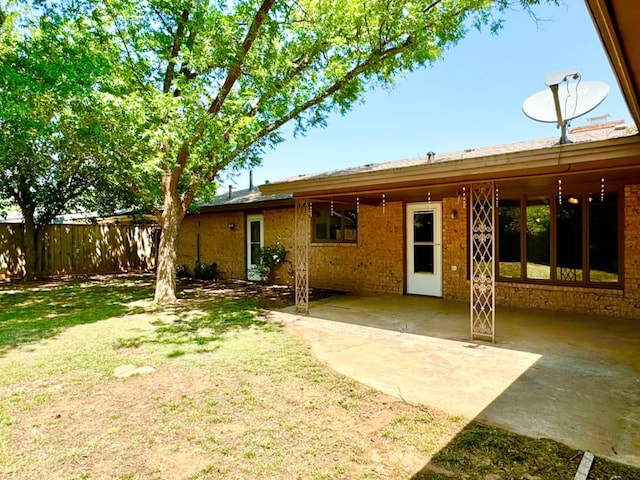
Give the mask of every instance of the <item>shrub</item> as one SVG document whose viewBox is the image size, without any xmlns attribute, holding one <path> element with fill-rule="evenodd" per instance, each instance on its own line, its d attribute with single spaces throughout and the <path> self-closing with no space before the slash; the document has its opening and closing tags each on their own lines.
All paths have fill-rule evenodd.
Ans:
<svg viewBox="0 0 640 480">
<path fill-rule="evenodd" d="M 197 261 L 194 269 L 194 276 L 196 279 L 209 280 L 217 280 L 219 275 L 218 266 L 216 262 L 209 264 L 204 264 Z"/>
<path fill-rule="evenodd" d="M 176 276 L 179 278 L 186 278 L 190 277 L 188 269 L 186 265 L 181 265 L 176 268 Z"/>
<path fill-rule="evenodd" d="M 259 256 L 259 263 L 256 265 L 251 267 L 254 273 L 259 274 L 263 280 L 268 280 L 275 266 L 279 265 L 285 261 L 287 253 L 286 249 L 279 244 L 269 246 L 265 246 L 260 249 Z"/>
</svg>

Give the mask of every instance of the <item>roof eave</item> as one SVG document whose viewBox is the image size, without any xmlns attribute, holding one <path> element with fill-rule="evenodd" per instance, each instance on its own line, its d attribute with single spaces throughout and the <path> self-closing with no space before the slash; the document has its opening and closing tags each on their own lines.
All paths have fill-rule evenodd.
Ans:
<svg viewBox="0 0 640 480">
<path fill-rule="evenodd" d="M 214 205 L 207 205 L 199 208 L 196 214 L 200 214 L 220 212 L 234 212 L 263 209 L 269 209 L 285 207 L 289 207 L 294 204 L 294 200 L 291 197 L 286 199 L 260 201 L 256 201 L 243 203 L 229 203 Z"/>
<path fill-rule="evenodd" d="M 571 169 L 580 170 L 590 170 L 607 167 L 637 166 L 640 155 L 640 136 L 625 137 L 626 138 L 576 144 L 561 145 L 542 149 L 501 154 L 413 166 L 327 177 L 296 180 L 289 182 L 267 184 L 259 187 L 264 194 L 281 193 L 288 192 L 297 197 L 324 192 L 333 192 L 364 191 L 377 189 L 383 186 L 388 189 L 403 186 L 422 185 L 510 178 L 547 173 L 563 172 Z"/>
<path fill-rule="evenodd" d="M 636 125 L 640 125 L 640 105 L 638 99 L 638 79 L 634 78 L 634 66 L 630 62 L 636 62 L 635 68 L 640 68 L 640 63 L 638 53 L 632 51 L 633 39 L 625 39 L 616 20 L 626 16 L 632 19 L 637 16 L 638 6 L 633 2 L 612 2 L 608 0 L 584 0 L 606 53 L 630 112 Z M 637 41 L 637 34 L 632 31 L 636 29 L 626 29 L 626 35 L 633 35 Z"/>
</svg>

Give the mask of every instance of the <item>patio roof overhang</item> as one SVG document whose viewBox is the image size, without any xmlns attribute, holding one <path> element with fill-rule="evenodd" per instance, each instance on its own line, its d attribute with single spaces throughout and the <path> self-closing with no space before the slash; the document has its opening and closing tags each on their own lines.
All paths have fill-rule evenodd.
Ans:
<svg viewBox="0 0 640 480">
<path fill-rule="evenodd" d="M 638 99 L 640 91 L 640 30 L 636 24 L 640 15 L 640 2 L 628 0 L 584 0 L 590 13 L 622 92 L 636 125 L 640 125 L 640 104 Z"/>
<path fill-rule="evenodd" d="M 428 192 L 433 199 L 459 194 L 461 186 L 470 183 L 489 181 L 499 182 L 501 191 L 542 188 L 557 184 L 558 179 L 562 179 L 563 183 L 593 183 L 598 186 L 602 177 L 606 176 L 607 182 L 623 182 L 633 179 L 640 182 L 640 136 L 636 136 L 593 142 L 559 145 L 543 149 L 463 159 L 413 165 L 405 167 L 367 170 L 359 169 L 354 173 L 329 173 L 263 185 L 259 188 L 266 194 L 289 192 L 298 198 L 327 199 L 349 202 L 357 195 L 362 203 L 378 203 L 383 192 L 387 201 L 401 200 L 411 201 L 424 199 Z"/>
<path fill-rule="evenodd" d="M 288 199 L 272 200 L 248 203 L 240 203 L 234 204 L 230 203 L 226 203 L 218 205 L 208 205 L 201 207 L 198 211 L 198 213 L 202 213 L 235 212 L 245 212 L 253 209 L 257 211 L 274 208 L 292 207 L 295 203 L 292 197 Z"/>
</svg>

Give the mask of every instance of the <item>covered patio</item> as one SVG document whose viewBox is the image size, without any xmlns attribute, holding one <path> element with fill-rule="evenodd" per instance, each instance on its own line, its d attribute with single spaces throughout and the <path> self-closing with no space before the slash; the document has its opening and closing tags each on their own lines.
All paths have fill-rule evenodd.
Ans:
<svg viewBox="0 0 640 480">
<path fill-rule="evenodd" d="M 639 318 L 638 256 L 640 249 L 636 240 L 640 231 L 640 212 L 636 206 L 640 197 L 640 140 L 635 129 L 608 124 L 572 133 L 572 143 L 559 145 L 551 138 L 466 150 L 315 174 L 301 175 L 259 187 L 264 195 L 291 192 L 295 203 L 292 252 L 298 312 L 307 312 L 309 286 L 365 294 L 416 294 L 468 302 L 468 327 L 471 339 L 494 340 L 499 323 L 495 317 L 496 304 Z"/>
<path fill-rule="evenodd" d="M 272 313 L 272 320 L 283 323 L 306 342 L 317 356 L 337 371 L 396 397 L 505 428 L 529 436 L 551 438 L 577 449 L 588 450 L 596 455 L 640 467 L 640 330 L 636 320 L 505 307 L 496 310 L 496 343 L 470 341 L 469 304 L 429 297 L 385 295 L 372 297 L 341 295 L 310 303 L 310 316 L 297 315 L 294 307 Z"/>
</svg>

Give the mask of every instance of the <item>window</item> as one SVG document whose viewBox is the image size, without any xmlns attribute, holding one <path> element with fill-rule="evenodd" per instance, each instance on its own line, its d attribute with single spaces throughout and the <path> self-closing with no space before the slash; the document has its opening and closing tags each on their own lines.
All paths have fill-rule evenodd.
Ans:
<svg viewBox="0 0 640 480">
<path fill-rule="evenodd" d="M 556 216 L 557 221 L 556 234 L 557 255 L 556 266 L 556 278 L 561 281 L 580 281 L 584 280 L 583 268 L 583 250 L 582 233 L 583 229 L 582 214 L 583 199 L 581 195 L 573 194 L 566 196 L 564 202 L 556 207 L 557 211 Z"/>
<path fill-rule="evenodd" d="M 550 279 L 551 251 L 550 244 L 551 212 L 548 198 L 532 198 L 526 200 L 526 270 L 527 278 L 532 279 Z"/>
<path fill-rule="evenodd" d="M 355 208 L 340 206 L 332 208 L 330 204 L 318 204 L 314 203 L 312 209 L 313 213 L 312 220 L 312 241 L 319 243 L 355 243 L 357 240 L 357 212 Z"/>
<path fill-rule="evenodd" d="M 604 198 L 590 197 L 589 208 L 589 242 L 588 242 L 590 274 L 589 281 L 594 282 L 619 282 L 618 229 L 618 196 L 614 194 L 605 194 Z"/>
<path fill-rule="evenodd" d="M 502 280 L 529 280 L 547 283 L 580 284 L 618 284 L 620 280 L 619 226 L 621 225 L 619 209 L 618 193 L 596 194 L 579 190 L 563 195 L 561 203 L 556 195 L 524 196 L 520 198 L 500 199 L 497 215 L 498 227 L 498 277 Z"/>
<path fill-rule="evenodd" d="M 498 214 L 499 233 L 498 270 L 498 276 L 505 278 L 521 278 L 521 209 L 519 200 L 503 200 L 501 199 L 499 203 Z"/>
<path fill-rule="evenodd" d="M 414 273 L 435 273 L 434 254 L 435 243 L 434 242 L 435 237 L 434 213 L 432 210 L 427 212 L 417 212 L 413 213 L 414 221 L 413 229 L 414 255 Z"/>
</svg>

